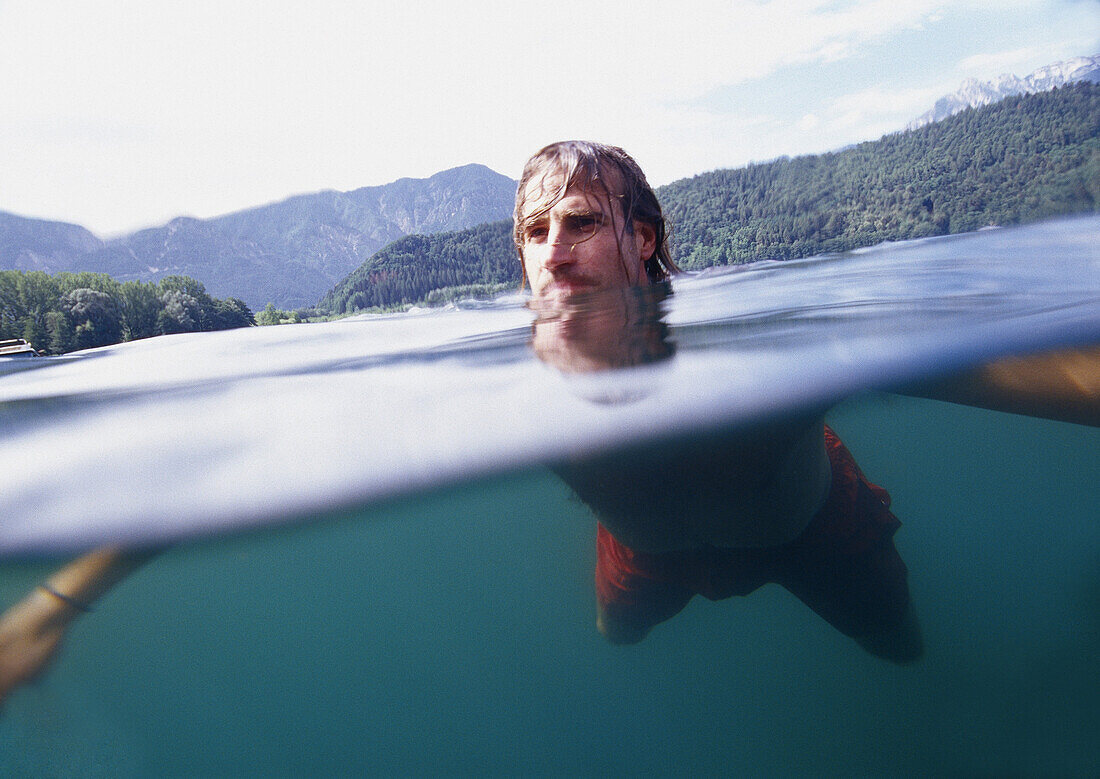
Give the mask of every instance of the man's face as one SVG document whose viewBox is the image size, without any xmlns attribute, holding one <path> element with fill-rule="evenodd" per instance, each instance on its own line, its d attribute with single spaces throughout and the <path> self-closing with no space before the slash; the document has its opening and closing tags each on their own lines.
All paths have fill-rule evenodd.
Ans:
<svg viewBox="0 0 1100 779">
<path fill-rule="evenodd" d="M 640 285 L 647 281 L 644 262 L 653 255 L 656 247 L 655 233 L 651 225 L 635 221 L 632 230 L 624 230 L 624 219 L 618 199 L 596 191 L 589 192 L 573 187 L 544 213 L 525 224 L 522 233 L 524 267 L 535 298 L 561 300 L 577 293 Z M 561 181 L 552 174 L 548 177 L 534 178 L 527 185 L 523 213 L 529 214 L 540 210 L 555 196 Z"/>
</svg>

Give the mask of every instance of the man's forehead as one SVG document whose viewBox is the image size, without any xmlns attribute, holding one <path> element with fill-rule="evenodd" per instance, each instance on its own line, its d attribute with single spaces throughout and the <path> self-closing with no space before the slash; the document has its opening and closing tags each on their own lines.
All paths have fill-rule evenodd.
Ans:
<svg viewBox="0 0 1100 779">
<path fill-rule="evenodd" d="M 527 182 L 524 192 L 523 214 L 548 211 L 558 203 L 567 199 L 581 199 L 591 208 L 605 209 L 613 206 L 616 197 L 610 197 L 606 189 L 615 190 L 604 181 L 594 181 L 587 185 L 581 182 L 575 182 L 563 192 L 564 178 L 562 172 L 553 171 L 533 177 Z"/>
</svg>

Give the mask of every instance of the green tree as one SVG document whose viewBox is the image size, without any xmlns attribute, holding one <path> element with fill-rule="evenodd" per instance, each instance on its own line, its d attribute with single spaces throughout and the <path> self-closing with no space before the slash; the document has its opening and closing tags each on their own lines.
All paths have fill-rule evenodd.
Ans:
<svg viewBox="0 0 1100 779">
<path fill-rule="evenodd" d="M 163 304 L 163 309 L 158 313 L 157 330 L 159 334 L 171 334 L 197 331 L 201 329 L 202 311 L 199 302 L 191 295 L 178 289 L 170 289 L 161 294 L 160 299 Z"/>
<path fill-rule="evenodd" d="M 107 294 L 117 300 L 120 293 L 120 283 L 107 274 L 84 271 L 80 272 L 60 272 L 55 275 L 54 279 L 58 286 L 59 294 L 63 295 L 80 288 L 90 289 Z"/>
<path fill-rule="evenodd" d="M 190 277 L 175 275 L 163 277 L 158 284 L 160 295 L 167 309 L 169 300 L 177 302 L 186 308 L 186 317 L 178 307 L 168 315 L 181 324 L 189 318 L 195 323 L 178 332 L 214 329 L 215 315 L 214 302 L 202 283 Z"/>
<path fill-rule="evenodd" d="M 123 317 L 124 337 L 128 340 L 136 340 L 153 336 L 158 334 L 158 316 L 164 308 L 164 304 L 159 295 L 156 286 L 138 281 L 127 281 L 120 286 L 119 303 Z"/>
<path fill-rule="evenodd" d="M 104 292 L 86 288 L 78 288 L 64 295 L 60 302 L 60 308 L 67 316 L 73 327 L 72 345 L 76 349 L 84 349 L 118 343 L 122 340 L 122 317 L 116 299 Z"/>
<path fill-rule="evenodd" d="M 49 312 L 43 315 L 41 322 L 38 318 L 27 315 L 23 317 L 22 322 L 23 327 L 21 337 L 37 349 L 41 350 L 47 348 L 49 339 L 45 320 Z"/>
<path fill-rule="evenodd" d="M 214 301 L 213 329 L 220 330 L 251 326 L 257 324 L 255 317 L 247 305 L 240 298 L 231 297 Z"/>
<path fill-rule="evenodd" d="M 264 309 L 260 313 L 255 316 L 256 323 L 261 326 L 276 325 L 280 323 L 280 311 L 276 309 L 274 303 L 268 302 Z"/>
<path fill-rule="evenodd" d="M 18 336 L 26 339 L 37 349 L 46 349 L 48 345 L 47 314 L 56 308 L 60 290 L 52 277 L 41 271 L 29 271 L 21 274 L 17 279 L 17 295 L 16 305 L 18 320 Z"/>
<path fill-rule="evenodd" d="M 65 312 L 59 310 L 50 312 L 47 316 L 47 327 L 49 338 L 48 351 L 52 354 L 62 354 L 73 349 L 73 343 L 75 335 L 71 321 Z"/>
<path fill-rule="evenodd" d="M 19 279 L 22 273 L 12 270 L 0 270 L 0 340 L 21 337 L 21 333 L 17 331 L 17 323 L 23 315 L 19 297 Z"/>
</svg>

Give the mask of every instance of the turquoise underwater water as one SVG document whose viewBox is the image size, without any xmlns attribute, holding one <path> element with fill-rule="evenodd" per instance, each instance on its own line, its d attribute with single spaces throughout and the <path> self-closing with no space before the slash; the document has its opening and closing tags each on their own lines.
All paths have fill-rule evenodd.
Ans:
<svg viewBox="0 0 1100 779">
<path fill-rule="evenodd" d="M 0 722 L 6 772 L 17 776 L 290 775 L 377 772 L 389 774 L 672 774 L 1095 775 L 1100 762 L 1100 529 L 1100 430 L 883 394 L 847 404 L 829 416 L 871 479 L 889 487 L 903 526 L 896 537 L 927 646 L 922 661 L 900 668 L 869 656 L 774 583 L 747 597 L 713 603 L 699 598 L 636 647 L 608 646 L 594 628 L 594 524 L 589 514 L 554 476 L 532 472 L 394 503 L 337 520 L 176 548 L 134 575 L 73 630 L 53 674 L 11 699 Z"/>
<path fill-rule="evenodd" d="M 889 490 L 902 525 L 896 537 L 925 641 L 925 656 L 913 666 L 896 666 L 870 656 L 776 584 L 718 603 L 699 598 L 637 646 L 609 646 L 594 629 L 595 522 L 589 510 L 547 468 L 527 467 L 293 524 L 178 544 L 120 584 L 71 630 L 58 661 L 42 681 L 14 693 L 0 713 L 0 776 L 237 776 L 486 774 L 563 775 L 1097 775 L 1100 766 L 1100 429 L 867 391 L 833 408 L 827 417 L 869 478 Z M 16 601 L 57 565 L 55 561 L 16 560 L 0 568 L 0 607 Z"/>
</svg>

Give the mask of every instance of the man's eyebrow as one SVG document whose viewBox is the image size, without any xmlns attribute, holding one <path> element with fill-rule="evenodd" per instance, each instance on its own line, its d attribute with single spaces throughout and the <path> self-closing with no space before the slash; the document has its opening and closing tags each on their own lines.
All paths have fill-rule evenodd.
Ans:
<svg viewBox="0 0 1100 779">
<path fill-rule="evenodd" d="M 590 206 L 584 206 L 570 207 L 563 209 L 563 216 L 569 217 L 586 216 L 604 216 L 604 210 L 598 206 Z"/>
</svg>

